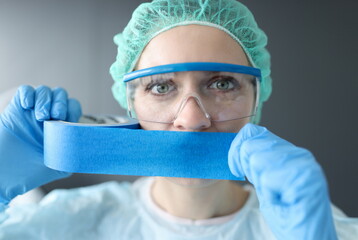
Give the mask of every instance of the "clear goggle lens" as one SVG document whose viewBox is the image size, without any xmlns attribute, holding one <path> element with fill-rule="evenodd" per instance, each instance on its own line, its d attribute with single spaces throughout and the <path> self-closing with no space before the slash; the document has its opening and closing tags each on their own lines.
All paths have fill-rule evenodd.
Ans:
<svg viewBox="0 0 358 240">
<path fill-rule="evenodd" d="M 205 117 L 213 121 L 219 122 L 233 120 L 250 117 L 255 115 L 257 105 L 260 80 L 259 70 L 254 68 L 238 65 L 218 63 L 184 63 L 167 65 L 136 71 L 129 74 L 125 77 L 127 92 L 128 109 L 130 117 L 143 121 L 162 123 L 173 123 L 187 106 L 188 102 L 195 101 L 196 107 L 201 110 Z M 231 70 L 229 71 L 215 71 L 217 70 Z"/>
</svg>

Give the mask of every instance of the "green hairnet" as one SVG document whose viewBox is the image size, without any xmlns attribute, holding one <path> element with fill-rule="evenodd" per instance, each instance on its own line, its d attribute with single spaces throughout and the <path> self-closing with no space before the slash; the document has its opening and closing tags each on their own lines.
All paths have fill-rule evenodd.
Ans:
<svg viewBox="0 0 358 240">
<path fill-rule="evenodd" d="M 258 27 L 252 14 L 244 5 L 234 0 L 155 0 L 149 3 L 143 3 L 134 11 L 130 21 L 122 33 L 117 34 L 114 38 L 114 42 L 118 45 L 118 53 L 115 61 L 110 68 L 110 73 L 115 82 L 112 88 L 113 95 L 123 108 L 127 109 L 125 85 L 123 81 L 123 75 L 133 70 L 142 52 L 151 39 L 163 32 L 177 26 L 196 24 L 214 27 L 222 30 L 228 34 L 241 45 L 247 56 L 250 62 L 253 66 L 261 69 L 262 75 L 262 79 L 260 91 L 260 100 L 257 114 L 252 121 L 257 124 L 260 120 L 262 105 L 269 97 L 272 89 L 271 85 L 270 68 L 270 55 L 265 47 L 267 44 L 267 38 L 264 32 Z"/>
</svg>

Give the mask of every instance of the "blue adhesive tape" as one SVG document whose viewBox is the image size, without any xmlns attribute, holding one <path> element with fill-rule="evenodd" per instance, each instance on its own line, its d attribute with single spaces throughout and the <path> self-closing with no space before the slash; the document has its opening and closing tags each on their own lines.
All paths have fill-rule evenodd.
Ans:
<svg viewBox="0 0 358 240">
<path fill-rule="evenodd" d="M 243 180 L 234 176 L 230 171 L 228 165 L 228 153 L 232 140 L 236 137 L 235 133 L 182 132 L 168 131 L 150 131 L 139 129 L 139 124 L 109 126 L 77 124 L 58 121 L 45 121 L 44 126 L 44 162 L 47 167 L 61 171 L 77 173 L 111 174 L 120 175 L 153 176 L 212 179 Z"/>
</svg>

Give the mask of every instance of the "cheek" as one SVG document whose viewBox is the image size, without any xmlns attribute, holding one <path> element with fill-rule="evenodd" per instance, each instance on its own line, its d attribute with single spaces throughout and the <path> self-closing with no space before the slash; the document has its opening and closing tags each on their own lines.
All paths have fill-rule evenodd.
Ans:
<svg viewBox="0 0 358 240">
<path fill-rule="evenodd" d="M 145 130 L 163 130 L 161 131 L 165 130 L 167 131 L 172 130 L 170 129 L 173 124 L 167 124 L 155 123 L 143 121 L 139 121 L 139 123 L 142 129 Z"/>
<path fill-rule="evenodd" d="M 155 123 L 156 122 L 144 121 L 138 120 L 140 125 L 143 130 L 155 130 L 166 131 L 170 131 L 173 124 Z M 144 117 L 148 115 L 145 115 L 147 110 L 144 107 L 142 112 L 140 109 L 136 109 L 138 110 L 137 115 L 139 117 L 143 116 Z"/>
<path fill-rule="evenodd" d="M 146 103 L 137 100 L 133 102 L 135 110 L 135 111 L 138 118 L 141 119 L 150 119 L 151 115 L 152 115 L 151 111 L 149 111 Z M 156 123 L 145 121 L 140 121 L 139 119 L 139 123 L 142 129 L 147 130 L 169 130 L 170 126 L 170 124 L 164 124 Z"/>
<path fill-rule="evenodd" d="M 237 133 L 245 124 L 249 123 L 251 118 L 250 117 L 246 117 L 241 119 L 228 121 L 218 122 L 214 122 L 212 123 L 217 132 L 224 132 Z M 249 116 L 253 114 L 254 107 L 255 101 L 254 102 L 254 97 L 252 96 L 249 101 L 245 101 L 240 105 L 240 109 L 238 111 L 240 112 L 241 116 Z"/>
<path fill-rule="evenodd" d="M 217 131 L 218 132 L 219 132 L 238 133 L 242 127 L 246 124 L 250 122 L 250 118 L 242 118 L 244 119 L 235 120 L 224 122 L 218 122 L 214 123 L 214 126 Z"/>
</svg>

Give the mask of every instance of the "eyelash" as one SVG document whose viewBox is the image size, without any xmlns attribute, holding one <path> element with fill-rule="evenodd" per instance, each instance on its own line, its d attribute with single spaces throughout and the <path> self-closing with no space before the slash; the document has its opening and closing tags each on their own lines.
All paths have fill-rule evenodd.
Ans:
<svg viewBox="0 0 358 240">
<path fill-rule="evenodd" d="M 145 86 L 145 91 L 147 92 L 151 92 L 155 86 L 162 84 L 168 84 L 168 85 L 173 87 L 174 86 L 175 86 L 174 82 L 172 80 L 162 79 L 151 79 L 151 82 Z M 165 94 L 159 94 L 151 93 L 157 96 L 162 96 Z"/>
<path fill-rule="evenodd" d="M 234 78 L 231 76 L 215 76 L 210 79 L 208 84 L 207 85 L 208 88 L 217 82 L 223 80 L 229 81 L 233 86 L 233 87 L 225 91 L 226 90 L 219 90 L 222 92 L 227 92 L 239 89 L 241 88 L 239 81 Z M 168 80 L 169 79 L 151 79 L 150 83 L 148 83 L 145 87 L 145 91 L 148 92 L 152 92 L 152 94 L 156 95 L 157 96 L 163 96 L 166 94 L 157 94 L 153 93 L 152 91 L 155 86 L 162 84 L 168 84 L 170 88 L 171 87 L 174 87 L 174 91 L 176 89 L 175 84 L 172 79 Z"/>
<path fill-rule="evenodd" d="M 209 84 L 208 82 L 208 87 L 212 86 L 213 84 L 218 82 L 222 80 L 225 80 L 229 82 L 234 86 L 225 92 L 227 92 L 232 91 L 236 89 L 240 89 L 241 87 L 239 81 L 234 78 L 230 76 L 216 76 L 212 78 L 211 77 Z M 221 91 L 223 91 L 222 89 Z"/>
</svg>

